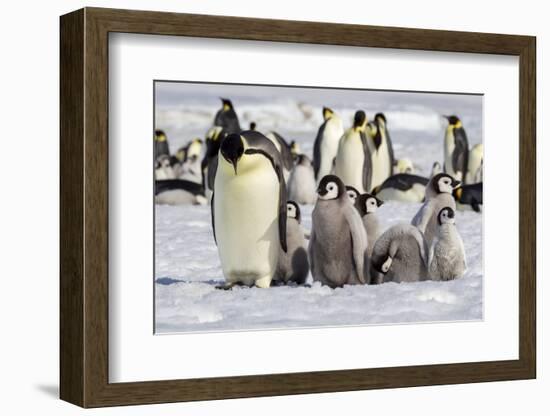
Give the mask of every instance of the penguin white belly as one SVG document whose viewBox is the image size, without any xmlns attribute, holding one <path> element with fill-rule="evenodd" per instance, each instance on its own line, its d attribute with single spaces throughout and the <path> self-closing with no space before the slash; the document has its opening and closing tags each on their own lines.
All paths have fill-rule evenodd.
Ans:
<svg viewBox="0 0 550 416">
<path fill-rule="evenodd" d="M 473 147 L 469 153 L 468 170 L 465 179 L 465 183 L 468 184 L 476 183 L 481 181 L 482 173 L 483 148 L 483 144 L 478 144 Z"/>
<path fill-rule="evenodd" d="M 317 179 L 317 184 L 325 175 L 331 174 L 333 167 L 333 162 L 338 152 L 338 147 L 340 139 L 343 134 L 343 129 L 334 123 L 327 123 L 323 136 L 320 148 L 321 158 Z"/>
<path fill-rule="evenodd" d="M 445 137 L 444 148 L 444 169 L 446 173 L 457 179 L 457 174 L 454 170 L 453 165 L 452 156 L 455 148 L 454 137 L 452 133 L 452 130 L 448 130 Z"/>
<path fill-rule="evenodd" d="M 239 163 L 237 176 L 227 173 L 227 169 L 232 171 L 233 167 L 220 158 L 214 193 L 216 238 L 223 272 L 227 283 L 241 282 L 250 286 L 260 281 L 262 286 L 269 285 L 276 270 L 279 246 L 278 215 L 279 183 L 270 161 L 262 155 L 245 155 Z M 248 159 L 256 165 L 263 165 L 244 173 L 239 172 Z M 226 169 L 225 174 L 220 175 L 220 169 Z"/>
<path fill-rule="evenodd" d="M 300 204 L 314 204 L 316 200 L 316 186 L 313 171 L 310 167 L 307 167 L 298 165 L 293 168 L 288 184 L 288 199 L 296 202 Z"/>
<path fill-rule="evenodd" d="M 363 185 L 363 168 L 365 155 L 364 152 L 363 145 L 358 137 L 346 137 L 341 140 L 346 140 L 340 144 L 336 160 L 335 173 L 344 183 L 345 185 L 354 187 L 361 193 L 366 192 Z"/>
<path fill-rule="evenodd" d="M 387 143 L 384 139 L 378 149 L 372 152 L 372 164 L 373 170 L 371 183 L 371 187 L 373 188 L 380 185 L 391 175 L 392 171 L 392 167 L 390 163 L 389 151 Z"/>
<path fill-rule="evenodd" d="M 405 191 L 393 188 L 387 188 L 383 189 L 375 195 L 382 200 L 392 200 L 406 202 L 420 202 L 424 199 L 425 193 L 425 186 L 421 184 L 414 184 L 411 188 Z"/>
</svg>

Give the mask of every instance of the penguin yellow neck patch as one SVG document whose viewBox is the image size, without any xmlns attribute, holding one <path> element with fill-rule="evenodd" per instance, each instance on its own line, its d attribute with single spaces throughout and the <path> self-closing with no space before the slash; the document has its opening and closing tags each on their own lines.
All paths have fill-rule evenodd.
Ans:
<svg viewBox="0 0 550 416">
<path fill-rule="evenodd" d="M 165 142 L 167 140 L 165 135 L 158 135 L 160 136 L 155 136 L 155 140 L 159 142 Z"/>
</svg>

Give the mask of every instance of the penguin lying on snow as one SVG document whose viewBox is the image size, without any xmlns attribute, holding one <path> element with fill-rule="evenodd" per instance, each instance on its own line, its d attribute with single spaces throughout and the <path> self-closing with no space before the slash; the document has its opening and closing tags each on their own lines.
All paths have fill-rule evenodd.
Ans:
<svg viewBox="0 0 550 416">
<path fill-rule="evenodd" d="M 466 269 L 465 253 L 463 242 L 455 226 L 455 211 L 449 207 L 445 207 L 438 212 L 438 230 L 437 235 L 430 248 L 429 255 L 429 267 L 430 275 L 433 280 L 453 280 L 462 277 Z"/>
<path fill-rule="evenodd" d="M 358 196 L 355 202 L 355 207 L 358 211 L 360 215 L 367 234 L 368 244 L 367 252 L 370 257 L 375 243 L 379 236 L 379 222 L 376 213 L 378 209 L 384 202 L 370 194 L 366 193 Z"/>
<path fill-rule="evenodd" d="M 340 287 L 346 284 L 363 284 L 367 283 L 368 267 L 368 259 L 366 255 L 367 244 L 367 235 L 358 212 L 350 203 L 344 184 L 337 176 L 327 175 L 321 181 L 318 188 L 318 199 L 312 214 L 312 226 L 309 244 L 309 253 L 310 265 L 313 279 L 331 287 Z"/>
<path fill-rule="evenodd" d="M 422 202 L 424 199 L 426 189 L 429 179 L 421 176 L 405 173 L 401 173 L 392 176 L 387 179 L 379 186 L 374 189 L 372 193 L 383 200 L 393 200 L 405 202 Z"/>
<path fill-rule="evenodd" d="M 428 245 L 430 246 L 437 232 L 438 224 L 437 217 L 440 210 L 445 207 L 451 207 L 454 211 L 456 208 L 456 204 L 452 194 L 453 190 L 461 183 L 447 174 L 441 173 L 431 178 L 426 188 L 425 202 L 410 223 L 417 227 L 424 235 Z"/>
<path fill-rule="evenodd" d="M 317 197 L 316 190 L 316 186 L 313 169 L 309 158 L 305 155 L 298 155 L 296 161 L 296 163 L 290 175 L 288 182 L 288 198 L 300 204 L 307 204 L 311 205 L 315 203 Z"/>
<path fill-rule="evenodd" d="M 332 172 L 334 159 L 337 155 L 339 142 L 344 132 L 343 124 L 341 118 L 329 108 L 323 107 L 323 115 L 324 121 L 318 131 L 314 144 L 313 166 L 314 167 L 315 178 L 318 184 L 322 178 Z"/>
<path fill-rule="evenodd" d="M 415 282 L 429 279 L 428 266 L 428 248 L 425 240 L 422 234 L 416 227 L 406 224 L 398 224 L 385 231 L 376 242 L 374 246 L 371 261 L 371 283 L 376 284 L 387 282 Z"/>
<path fill-rule="evenodd" d="M 172 162 L 170 156 L 166 155 L 161 155 L 156 159 L 155 164 L 155 180 L 161 180 L 176 179 L 176 173 L 172 166 Z"/>
<path fill-rule="evenodd" d="M 214 169 L 214 190 L 211 203 L 213 232 L 218 249 L 222 270 L 226 281 L 225 288 L 229 288 L 236 284 L 253 285 L 264 288 L 269 287 L 276 271 L 279 254 L 279 246 L 285 253 L 287 249 L 286 231 L 287 209 L 287 193 L 282 171 L 283 167 L 280 155 L 273 143 L 261 133 L 254 131 L 246 131 L 239 134 L 230 134 L 223 139 Z"/>
<path fill-rule="evenodd" d="M 155 181 L 155 201 L 157 204 L 176 205 L 187 205 L 191 204 L 196 205 L 205 205 L 207 202 L 202 185 L 190 181 L 179 179 L 172 179 L 168 180 L 159 180 Z"/>
<path fill-rule="evenodd" d="M 286 227 L 287 243 L 287 252 L 280 249 L 278 263 L 277 271 L 274 278 L 274 282 L 287 283 L 294 282 L 298 284 L 305 284 L 309 270 L 309 263 L 307 253 L 307 247 L 305 237 L 305 232 L 301 224 L 301 218 L 300 209 L 297 203 L 293 201 L 287 201 L 287 223 Z"/>
<path fill-rule="evenodd" d="M 457 204 L 457 208 L 461 209 L 465 209 L 469 207 L 476 212 L 481 212 L 481 206 L 483 203 L 483 182 L 467 185 L 462 185 L 457 188 L 453 190 L 453 196 Z"/>
</svg>

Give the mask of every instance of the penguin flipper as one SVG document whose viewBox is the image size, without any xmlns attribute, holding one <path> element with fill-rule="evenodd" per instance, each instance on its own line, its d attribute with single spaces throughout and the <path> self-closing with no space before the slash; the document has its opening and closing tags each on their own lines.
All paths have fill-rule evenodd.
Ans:
<svg viewBox="0 0 550 416">
<path fill-rule="evenodd" d="M 286 254 L 287 251 L 287 226 L 286 228 L 287 220 L 287 197 L 286 186 L 282 172 L 281 167 L 277 166 L 275 170 L 279 179 L 279 212 L 278 219 L 279 231 L 279 235 L 280 243 L 281 247 Z"/>
<path fill-rule="evenodd" d="M 214 240 L 217 246 L 216 234 L 215 227 L 215 222 L 214 197 L 214 192 L 212 192 L 211 203 L 211 218 L 213 234 Z"/>
<path fill-rule="evenodd" d="M 352 256 L 354 264 L 356 268 L 357 276 L 362 284 L 366 284 L 365 271 L 365 261 L 367 246 L 368 244 L 366 232 L 362 221 L 356 209 L 350 203 L 349 206 L 345 209 L 344 214 L 350 230 L 352 245 Z"/>
<path fill-rule="evenodd" d="M 313 165 L 315 178 L 317 179 L 318 174 L 320 166 L 321 158 L 320 150 L 321 144 L 322 139 L 326 123 L 327 122 L 323 123 L 319 129 L 317 136 L 314 143 L 313 156 Z"/>
<path fill-rule="evenodd" d="M 372 170 L 372 159 L 370 149 L 368 145 L 367 137 L 365 133 L 361 131 L 360 135 L 363 146 L 364 155 L 363 170 L 363 186 L 366 192 L 371 192 Z"/>
<path fill-rule="evenodd" d="M 421 207 L 413 219 L 412 218 L 411 224 L 415 226 L 423 233 L 425 232 L 427 225 L 433 213 L 432 205 L 427 200 Z"/>
</svg>

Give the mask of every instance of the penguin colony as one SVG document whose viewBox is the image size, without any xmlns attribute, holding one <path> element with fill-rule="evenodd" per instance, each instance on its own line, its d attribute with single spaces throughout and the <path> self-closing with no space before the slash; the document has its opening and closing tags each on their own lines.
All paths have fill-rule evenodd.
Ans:
<svg viewBox="0 0 550 416">
<path fill-rule="evenodd" d="M 483 148 L 480 144 L 470 149 L 464 125 L 456 115 L 446 116 L 447 124 L 443 139 L 443 164 L 435 161 L 430 178 L 414 174 L 414 164 L 409 158 L 395 159 L 387 117 L 379 112 L 370 122 L 364 111 L 358 109 L 348 128 L 336 112 L 325 106 L 322 111 L 323 120 L 314 142 L 313 159 L 302 153 L 296 141 L 289 142 L 276 131 L 262 132 L 254 121 L 243 131 L 232 102 L 222 97 L 222 105 L 204 139 L 195 138 L 171 155 L 167 134 L 160 129 L 154 132 L 155 176 L 155 203 L 181 205 L 186 204 L 211 205 L 212 228 L 225 280 L 224 290 L 239 285 L 267 288 L 274 285 L 305 284 L 310 271 L 314 280 L 333 288 L 349 285 L 430 280 L 446 281 L 460 278 L 466 269 L 463 241 L 455 226 L 456 210 L 468 208 L 480 213 L 482 204 Z M 417 213 L 409 222 L 395 225 L 385 230 L 380 229 L 378 211 L 386 199 L 422 203 Z M 301 223 L 300 205 L 314 205 L 311 230 L 306 232 Z"/>
</svg>

